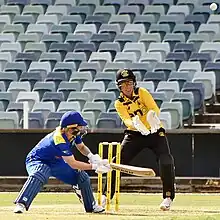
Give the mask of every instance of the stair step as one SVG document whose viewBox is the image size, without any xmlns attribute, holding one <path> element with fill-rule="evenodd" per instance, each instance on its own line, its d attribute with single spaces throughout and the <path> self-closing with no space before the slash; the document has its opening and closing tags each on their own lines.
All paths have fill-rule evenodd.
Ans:
<svg viewBox="0 0 220 220">
<path fill-rule="evenodd" d="M 207 113 L 205 114 L 199 115 L 195 114 L 195 123 L 199 123 L 208 124 L 213 123 L 211 124 L 215 123 L 213 124 L 218 123 L 220 123 L 220 113 Z"/>
<path fill-rule="evenodd" d="M 220 103 L 211 104 L 207 103 L 206 106 L 206 112 L 209 113 L 220 113 Z"/>
</svg>

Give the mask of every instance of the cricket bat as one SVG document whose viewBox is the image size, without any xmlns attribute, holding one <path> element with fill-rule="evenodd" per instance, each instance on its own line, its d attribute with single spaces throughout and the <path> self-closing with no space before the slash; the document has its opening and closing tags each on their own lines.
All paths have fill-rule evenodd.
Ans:
<svg viewBox="0 0 220 220">
<path fill-rule="evenodd" d="M 131 175 L 144 177 L 145 176 L 150 176 L 154 177 L 156 175 L 153 169 L 147 168 L 138 167 L 134 166 L 126 165 L 122 164 L 110 163 L 110 165 L 113 170 L 117 170 L 123 173 L 126 173 Z"/>
</svg>

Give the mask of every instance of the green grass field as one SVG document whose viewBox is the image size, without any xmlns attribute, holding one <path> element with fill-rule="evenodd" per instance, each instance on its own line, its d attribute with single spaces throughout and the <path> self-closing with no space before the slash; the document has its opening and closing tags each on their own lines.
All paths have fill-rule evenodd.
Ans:
<svg viewBox="0 0 220 220">
<path fill-rule="evenodd" d="M 35 200 L 29 211 L 23 214 L 13 214 L 14 205 L 12 203 L 13 199 L 16 197 L 17 193 L 0 193 L 0 220 L 39 220 L 43 219 L 48 220 L 71 220 L 77 219 L 90 220 L 92 219 L 97 220 L 132 220 L 130 219 L 139 220 L 179 220 L 209 220 L 220 219 L 220 195 L 214 194 L 177 194 L 175 202 L 173 204 L 171 211 L 164 212 L 159 210 L 159 205 L 161 201 L 161 194 L 121 194 L 120 199 L 120 210 L 117 214 L 113 210 L 109 213 L 95 214 L 86 214 L 83 209 L 82 205 L 78 201 L 77 197 L 72 193 L 40 193 Z"/>
</svg>

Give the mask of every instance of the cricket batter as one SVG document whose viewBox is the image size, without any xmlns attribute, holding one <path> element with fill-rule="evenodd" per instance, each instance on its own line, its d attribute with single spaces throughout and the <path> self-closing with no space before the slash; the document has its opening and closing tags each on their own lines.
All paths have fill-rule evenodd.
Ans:
<svg viewBox="0 0 220 220">
<path fill-rule="evenodd" d="M 115 102 L 115 107 L 118 114 L 127 128 L 124 133 L 124 138 L 122 142 L 121 159 L 121 164 L 129 164 L 132 159 L 141 151 L 146 147 L 152 150 L 156 156 L 159 163 L 161 180 L 163 184 L 163 200 L 160 205 L 160 209 L 164 210 L 169 210 L 172 202 L 175 196 L 174 181 L 175 181 L 174 164 L 174 160 L 171 154 L 165 132 L 158 117 L 159 113 L 159 109 L 151 95 L 146 89 L 136 87 L 136 78 L 131 69 L 123 69 L 118 71 L 116 78 L 116 83 L 120 90 L 120 95 Z M 115 171 L 112 171 L 112 178 L 111 199 L 113 198 L 115 190 Z M 102 198 L 102 205 L 105 206 L 106 202 L 106 198 L 107 184 L 105 184 L 104 192 Z"/>
<path fill-rule="evenodd" d="M 60 120 L 60 126 L 54 131 L 45 136 L 28 154 L 26 160 L 26 168 L 29 176 L 15 201 L 16 206 L 13 213 L 22 213 L 28 210 L 33 200 L 47 181 L 50 176 L 53 176 L 67 184 L 71 184 L 74 188 L 78 187 L 81 192 L 81 195 L 84 206 L 86 212 L 90 212 L 99 213 L 104 211 L 104 207 L 98 206 L 94 198 L 90 183 L 90 179 L 88 175 L 84 170 L 94 170 L 98 173 L 106 173 L 111 169 L 106 162 L 106 160 L 102 160 L 98 155 L 93 155 L 87 146 L 86 147 L 81 138 L 86 132 L 86 128 L 87 124 L 79 113 L 70 111 L 65 113 Z M 72 153 L 71 148 L 74 144 L 81 153 L 89 158 L 89 163 L 80 162 L 75 159 Z"/>
</svg>

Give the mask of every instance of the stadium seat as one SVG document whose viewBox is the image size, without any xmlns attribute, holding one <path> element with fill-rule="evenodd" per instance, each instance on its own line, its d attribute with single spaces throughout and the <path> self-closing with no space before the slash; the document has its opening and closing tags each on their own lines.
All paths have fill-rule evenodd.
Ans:
<svg viewBox="0 0 220 220">
<path fill-rule="evenodd" d="M 194 73 L 198 71 L 201 71 L 202 70 L 201 63 L 198 61 L 189 61 L 191 62 L 187 61 L 183 61 L 180 65 L 178 69 L 178 71 L 183 72 L 187 71 L 190 72 L 194 72 Z"/>
<path fill-rule="evenodd" d="M 176 70 L 176 66 L 174 62 L 160 62 L 162 63 L 157 63 L 153 70 L 155 72 L 159 72 L 163 71 L 166 75 L 166 78 L 167 80 L 170 74 L 170 72 L 174 71 Z"/>
<path fill-rule="evenodd" d="M 32 92 L 33 91 L 35 91 L 39 93 L 40 99 L 41 100 L 45 92 L 55 92 L 55 83 L 53 82 L 36 82 L 34 85 Z"/>
<path fill-rule="evenodd" d="M 55 91 L 58 88 L 59 84 L 63 81 L 68 81 L 68 77 L 66 73 L 65 75 L 65 72 L 49 72 L 46 77 L 45 80 L 45 82 L 50 82 L 50 81 L 55 83 Z"/>
<path fill-rule="evenodd" d="M 171 82 L 162 81 L 160 82 L 159 83 L 157 87 L 156 92 L 165 92 L 168 99 L 171 99 L 175 93 L 180 91 L 178 82 L 175 81 Z"/>
<path fill-rule="evenodd" d="M 187 43 L 193 43 L 194 47 L 196 51 L 199 51 L 200 47 L 203 42 L 209 42 L 210 40 L 210 36 L 206 33 L 199 33 L 201 34 L 195 33 L 191 33 L 187 41 Z"/>
<path fill-rule="evenodd" d="M 169 53 L 168 53 L 165 59 L 166 62 L 174 62 L 176 66 L 177 70 L 178 69 L 181 63 L 181 62 L 186 61 L 186 54 L 183 52 L 171 52 Z"/>
<path fill-rule="evenodd" d="M 190 82 L 186 82 L 183 86 L 182 90 L 180 91 L 185 92 L 192 92 L 194 97 L 194 110 L 196 111 L 200 110 L 203 111 L 204 98 L 205 88 L 203 84 L 204 83 L 196 83 Z"/>
<path fill-rule="evenodd" d="M 106 128 L 104 129 L 108 128 L 111 129 L 120 128 L 121 122 L 119 117 L 117 113 L 109 113 L 101 112 L 96 122 L 97 126 L 97 128 Z"/>
<path fill-rule="evenodd" d="M 84 21 L 87 16 L 92 14 L 93 12 L 90 7 L 85 5 L 86 6 L 74 6 L 70 9 L 69 14 L 70 15 L 80 15 L 82 19 L 83 23 Z"/>
<path fill-rule="evenodd" d="M 40 129 L 44 128 L 44 118 L 42 113 L 40 112 L 29 112 L 28 117 L 28 129 Z M 20 126 L 22 129 L 24 122 L 23 117 L 20 121 Z"/>
<path fill-rule="evenodd" d="M 95 116 L 94 112 L 81 112 L 81 114 L 84 119 L 87 123 L 89 128 L 95 128 L 96 126 Z"/>
<path fill-rule="evenodd" d="M 35 103 L 40 101 L 40 98 L 38 92 L 24 92 L 22 91 L 18 93 L 16 100 L 16 102 L 28 102 L 29 108 L 30 112 L 32 108 Z"/>
<path fill-rule="evenodd" d="M 152 92 L 151 94 L 159 108 L 160 108 L 163 102 L 166 101 L 170 101 L 170 98 L 168 98 L 165 92 Z"/>
<path fill-rule="evenodd" d="M 72 91 L 71 93 L 70 91 L 68 98 L 67 97 L 67 102 L 71 102 L 75 101 L 79 102 L 81 109 L 83 108 L 85 104 L 89 99 L 89 92 L 82 92 Z"/>
<path fill-rule="evenodd" d="M 14 73 L 13 71 L 11 72 L 6 72 L 8 73 L 2 72 L 0 72 L 0 82 L 4 82 L 5 88 L 7 90 L 9 86 L 9 84 L 13 81 L 18 81 L 18 77 L 15 71 Z"/>
<path fill-rule="evenodd" d="M 93 28 L 95 30 L 94 33 L 97 32 L 97 31 L 103 23 L 108 23 L 108 19 L 109 21 L 108 17 L 106 17 L 103 15 L 89 15 L 85 20 L 84 24 L 88 24 L 86 25 L 90 24 L 95 25 L 96 28 L 95 29 Z"/>
<path fill-rule="evenodd" d="M 143 81 L 152 81 L 154 84 L 155 88 L 157 87 L 159 82 L 162 81 L 166 81 L 166 75 L 163 71 L 159 72 L 160 71 L 156 72 L 152 72 L 148 71 L 149 72 L 146 72 L 144 76 Z"/>
<path fill-rule="evenodd" d="M 78 82 L 80 84 L 80 88 L 82 88 L 85 82 L 89 81 L 91 82 L 93 78 L 91 72 L 73 72 L 71 76 L 70 75 L 70 80 L 68 81 L 73 82 Z"/>
<path fill-rule="evenodd" d="M 54 102 L 39 102 L 35 103 L 32 109 L 32 112 L 42 112 L 44 118 L 44 122 L 48 116 L 50 112 L 55 112 L 56 109 L 55 106 Z"/>
<path fill-rule="evenodd" d="M 17 113 L 18 117 L 19 122 L 23 116 L 23 113 L 24 107 L 23 103 L 15 102 L 10 102 L 7 107 L 6 112 L 13 112 Z"/>
<path fill-rule="evenodd" d="M 156 23 L 156 19 L 154 15 L 152 14 L 147 14 L 145 15 L 136 15 L 133 21 L 134 24 L 143 24 L 145 28 L 146 32 L 148 31 L 151 25 Z"/>
<path fill-rule="evenodd" d="M 55 106 L 56 110 L 57 109 L 60 103 L 60 102 L 64 101 L 64 94 L 61 92 L 45 92 L 43 95 L 42 99 L 40 100 L 43 102 L 49 102 L 47 101 L 52 102 L 50 101 L 54 102 Z"/>
<path fill-rule="evenodd" d="M 3 105 L 5 111 L 6 110 L 9 103 L 13 101 L 13 97 L 11 92 L 0 92 L 0 101 Z"/>
<path fill-rule="evenodd" d="M 178 43 L 185 43 L 185 35 L 182 33 L 167 33 L 164 37 L 163 42 L 165 42 L 169 43 L 170 48 L 171 52 L 174 48 L 177 42 Z"/>
<path fill-rule="evenodd" d="M 172 120 L 170 112 L 160 112 L 159 118 L 161 122 L 166 130 L 169 129 L 173 128 L 172 127 L 171 122 Z"/>
<path fill-rule="evenodd" d="M 175 93 L 171 101 L 174 102 L 180 102 L 182 103 L 183 115 L 183 119 L 184 121 L 188 121 L 191 126 L 192 122 L 192 118 L 194 117 L 194 100 L 193 93 L 191 92 L 181 92 L 179 93 Z"/>
<path fill-rule="evenodd" d="M 213 61 L 212 60 L 212 59 L 209 53 L 192 53 L 189 59 L 190 62 L 199 61 L 201 65 L 201 69 L 203 69 L 207 62 Z"/>
<path fill-rule="evenodd" d="M 60 120 L 62 116 L 64 113 L 60 112 L 50 112 L 48 115 L 47 119 L 45 121 L 45 128 L 53 129 L 59 126 Z"/>
<path fill-rule="evenodd" d="M 109 72 L 97 72 L 97 74 L 95 76 L 94 80 L 95 82 L 102 81 L 104 82 L 105 86 L 105 88 L 107 88 L 110 82 L 114 81 L 116 80 L 116 76 L 115 73 L 111 72 L 113 73 Z"/>
<path fill-rule="evenodd" d="M 143 43 L 144 43 L 146 51 L 149 47 L 150 43 L 155 42 L 161 42 L 161 35 L 158 33 L 145 33 L 141 35 L 138 42 Z"/>
<path fill-rule="evenodd" d="M 20 82 L 12 81 L 9 86 L 7 91 L 12 93 L 12 99 L 15 100 L 19 92 L 22 91 L 30 92 L 31 86 L 30 88 L 30 83 L 28 82 Z"/>
<path fill-rule="evenodd" d="M 90 98 L 90 100 L 92 100 L 97 92 L 103 92 L 105 91 L 105 87 L 104 82 L 98 81 L 100 82 L 90 82 L 88 81 L 84 83 L 82 90 L 84 93 L 85 91 L 89 92 Z"/>
<path fill-rule="evenodd" d="M 155 87 L 153 82 L 151 81 L 144 82 L 140 81 L 138 81 L 137 84 L 138 87 L 142 87 L 148 90 L 150 93 L 155 91 Z"/>
<path fill-rule="evenodd" d="M 115 93 L 113 92 L 98 92 L 100 93 L 96 93 L 94 97 L 93 102 L 104 102 L 106 106 L 106 109 L 108 109 L 111 102 L 115 100 L 116 98 Z"/>
<path fill-rule="evenodd" d="M 145 47 L 144 43 L 139 42 L 135 43 L 137 42 L 127 42 L 124 46 L 123 50 L 121 51 L 124 52 L 133 52 L 137 55 L 136 56 L 138 60 L 146 50 L 145 51 Z M 133 62 L 135 63 L 136 61 L 134 60 Z"/>
<path fill-rule="evenodd" d="M 16 112 L 0 112 L 0 128 L 3 129 L 15 129 L 19 128 L 19 120 L 18 113 Z"/>
<path fill-rule="evenodd" d="M 200 27 L 200 25 L 206 22 L 206 21 L 205 17 L 201 14 L 194 15 L 190 14 L 191 15 L 186 16 L 184 23 L 187 24 L 193 24 L 194 27 L 196 32 L 197 32 L 199 27 Z"/>
<path fill-rule="evenodd" d="M 60 102 L 60 103 L 57 109 L 57 112 L 63 112 L 72 111 L 76 111 L 80 112 L 81 111 L 81 107 L 78 101 L 69 102 L 64 101 Z"/>
<path fill-rule="evenodd" d="M 163 102 L 160 109 L 161 112 L 169 112 L 171 115 L 171 129 L 174 129 L 181 128 L 183 124 L 182 118 L 183 112 L 182 107 L 182 103 L 180 102 Z"/>
</svg>

